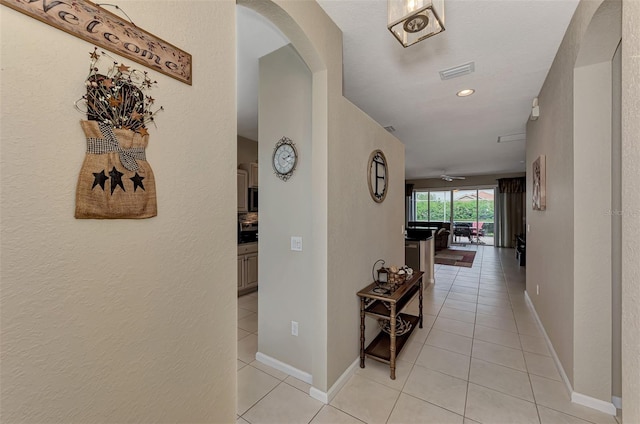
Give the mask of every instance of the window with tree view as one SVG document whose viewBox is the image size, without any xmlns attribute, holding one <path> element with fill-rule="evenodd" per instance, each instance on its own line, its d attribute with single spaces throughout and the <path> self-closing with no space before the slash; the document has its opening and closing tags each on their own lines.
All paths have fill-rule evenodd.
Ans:
<svg viewBox="0 0 640 424">
<path fill-rule="evenodd" d="M 463 241 L 482 244 L 493 244 L 494 230 L 494 188 L 482 189 L 442 191 L 414 191 L 414 216 L 416 221 L 435 222 L 444 222 L 451 223 L 454 228 L 466 226 L 470 229 L 457 232 L 472 235 Z"/>
</svg>

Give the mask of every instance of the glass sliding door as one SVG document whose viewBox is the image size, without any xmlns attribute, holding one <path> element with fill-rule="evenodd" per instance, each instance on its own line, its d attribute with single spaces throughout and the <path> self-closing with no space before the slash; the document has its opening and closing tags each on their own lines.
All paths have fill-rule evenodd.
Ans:
<svg viewBox="0 0 640 424">
<path fill-rule="evenodd" d="M 492 187 L 491 189 L 484 189 L 478 190 L 478 227 L 480 230 L 481 237 L 479 238 L 479 242 L 488 245 L 494 245 L 495 225 L 495 218 L 494 199 L 495 191 Z"/>
<path fill-rule="evenodd" d="M 453 217 L 454 239 L 454 243 L 474 243 L 478 241 L 477 232 L 478 221 L 477 198 L 477 190 L 458 190 L 453 192 Z"/>
<path fill-rule="evenodd" d="M 429 205 L 429 192 L 425 191 L 426 192 L 421 192 L 417 191 L 419 192 L 414 192 L 415 206 L 415 221 L 428 221 L 429 219 L 428 211 Z"/>
<path fill-rule="evenodd" d="M 438 221 L 447 223 L 451 221 L 451 191 L 435 191 L 429 193 L 429 221 Z"/>
<path fill-rule="evenodd" d="M 453 231 L 452 242 L 462 244 L 477 244 L 494 245 L 494 224 L 495 220 L 494 207 L 494 197 L 495 191 L 492 187 L 487 189 L 449 190 L 427 191 L 417 191 L 413 192 L 415 221 L 434 222 L 444 222 L 452 224 Z"/>
<path fill-rule="evenodd" d="M 450 222 L 451 218 L 451 191 L 417 191 L 414 193 L 415 211 L 415 221 L 428 221 L 433 222 L 437 221 L 446 222 Z"/>
<path fill-rule="evenodd" d="M 464 243 L 494 245 L 494 188 L 489 189 L 467 190 L 454 191 L 453 200 L 454 243 Z"/>
</svg>

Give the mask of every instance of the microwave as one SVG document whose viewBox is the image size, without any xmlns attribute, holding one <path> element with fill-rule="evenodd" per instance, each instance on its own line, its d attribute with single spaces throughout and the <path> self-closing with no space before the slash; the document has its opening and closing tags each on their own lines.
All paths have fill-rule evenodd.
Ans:
<svg viewBox="0 0 640 424">
<path fill-rule="evenodd" d="M 248 211 L 251 212 L 258 212 L 258 188 L 256 187 L 254 188 L 249 188 L 248 191 Z"/>
</svg>

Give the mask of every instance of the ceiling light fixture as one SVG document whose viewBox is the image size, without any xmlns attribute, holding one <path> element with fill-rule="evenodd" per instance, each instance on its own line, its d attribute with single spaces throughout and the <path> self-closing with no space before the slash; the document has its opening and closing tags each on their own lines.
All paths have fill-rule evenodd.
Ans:
<svg viewBox="0 0 640 424">
<path fill-rule="evenodd" d="M 388 28 L 395 37 L 405 48 L 425 39 L 444 31 L 444 0 L 388 0 Z"/>
<path fill-rule="evenodd" d="M 459 97 L 466 97 L 471 95 L 475 93 L 475 90 L 473 89 L 464 89 L 460 91 L 455 94 Z"/>
</svg>

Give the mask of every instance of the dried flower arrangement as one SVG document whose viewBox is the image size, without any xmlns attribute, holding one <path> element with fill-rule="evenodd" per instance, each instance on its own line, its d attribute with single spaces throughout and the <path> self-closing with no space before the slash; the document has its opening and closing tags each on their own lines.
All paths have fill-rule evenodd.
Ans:
<svg viewBox="0 0 640 424">
<path fill-rule="evenodd" d="M 146 128 L 149 123 L 155 123 L 155 115 L 165 109 L 161 106 L 153 112 L 152 110 L 155 100 L 152 96 L 143 94 L 146 90 L 151 89 L 157 82 L 150 79 L 147 71 L 139 71 L 116 61 L 103 51 L 98 54 L 97 47 L 94 47 L 94 51 L 90 53 L 90 63 L 89 74 L 85 82 L 87 93 L 75 102 L 77 110 L 86 115 L 88 119 L 101 122 L 115 128 L 129 129 L 144 135 L 148 134 Z M 112 64 L 105 75 L 99 73 L 98 63 L 101 57 L 112 59 Z"/>
<path fill-rule="evenodd" d="M 149 218 L 157 215 L 155 177 L 146 157 L 145 151 L 149 141 L 148 124 L 155 123 L 155 115 L 164 108 L 152 109 L 155 99 L 143 93 L 158 82 L 150 80 L 147 71 L 138 71 L 116 61 L 103 51 L 99 53 L 96 47 L 91 54 L 89 74 L 85 81 L 86 94 L 75 102 L 76 109 L 86 115 L 87 119 L 80 122 L 86 138 L 86 154 L 80 173 L 76 190 L 76 218 L 89 219 L 134 219 Z M 112 61 L 106 74 L 99 73 L 98 61 L 106 57 Z"/>
</svg>

